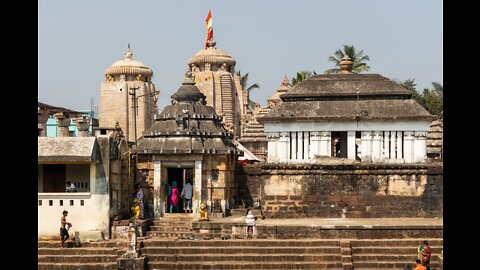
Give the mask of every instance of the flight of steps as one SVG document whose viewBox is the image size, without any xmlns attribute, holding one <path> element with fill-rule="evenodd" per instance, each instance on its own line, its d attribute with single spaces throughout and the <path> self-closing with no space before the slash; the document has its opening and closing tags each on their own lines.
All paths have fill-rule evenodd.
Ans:
<svg viewBox="0 0 480 270">
<path fill-rule="evenodd" d="M 353 265 L 355 270 L 386 269 L 403 269 L 407 264 L 414 265 L 417 258 L 417 248 L 424 239 L 379 239 L 357 240 L 351 239 L 352 257 Z M 436 270 L 440 269 L 440 256 L 443 249 L 443 239 L 428 239 L 432 252 L 430 263 L 430 270 Z"/>
<path fill-rule="evenodd" d="M 305 239 L 300 240 L 292 239 L 270 239 L 202 240 L 172 240 L 153 238 L 143 241 L 142 254 L 148 256 L 148 269 L 247 269 L 324 269 L 339 270 L 352 268 L 343 268 L 341 251 L 340 240 Z"/>
<path fill-rule="evenodd" d="M 225 123 L 233 123 L 234 121 L 233 116 L 234 118 L 234 110 L 233 96 L 231 83 L 232 83 L 231 75 L 229 74 L 225 74 L 227 75 L 222 75 L 220 79 L 221 84 L 221 88 L 222 112 L 224 113 Z"/>
<path fill-rule="evenodd" d="M 158 220 L 154 220 L 152 225 L 146 235 L 148 237 L 174 238 L 181 239 L 193 239 L 192 223 L 194 217 L 192 213 L 168 213 L 163 217 Z"/>
<path fill-rule="evenodd" d="M 38 270 L 92 270 L 96 269 L 103 270 L 117 270 L 117 259 L 126 251 L 127 241 L 88 242 L 82 243 L 82 247 L 74 247 L 74 243 L 70 241 L 65 243 L 65 248 L 60 248 L 60 240 L 56 241 L 38 241 Z"/>
</svg>

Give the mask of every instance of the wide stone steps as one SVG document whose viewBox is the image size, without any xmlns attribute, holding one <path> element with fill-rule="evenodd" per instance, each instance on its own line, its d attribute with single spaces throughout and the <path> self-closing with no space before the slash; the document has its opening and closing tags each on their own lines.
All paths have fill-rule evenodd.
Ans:
<svg viewBox="0 0 480 270">
<path fill-rule="evenodd" d="M 364 255 L 371 254 L 417 254 L 417 247 L 387 247 L 389 248 L 376 246 L 374 247 L 358 247 L 352 248 L 353 252 L 356 254 L 366 254 Z M 432 254 L 440 254 L 443 249 L 442 247 L 432 247 L 431 245 Z"/>
<path fill-rule="evenodd" d="M 197 240 L 183 240 L 173 241 L 152 238 L 143 241 L 144 247 L 194 247 L 340 247 L 340 240 L 305 239 L 298 240 L 296 239 L 288 239 L 284 240 L 278 239 L 251 239 L 245 240 L 241 239 L 223 240 L 209 240 L 205 241 Z"/>
<path fill-rule="evenodd" d="M 169 238 L 188 239 L 192 239 L 194 238 L 194 234 L 191 232 L 164 232 L 152 231 L 148 231 L 146 234 L 147 237 L 152 237 Z"/>
<path fill-rule="evenodd" d="M 400 269 L 398 270 L 404 269 L 407 264 L 411 265 L 412 266 L 416 265 L 414 259 L 413 263 L 412 261 L 398 262 L 355 262 L 353 263 L 354 267 L 355 270 L 370 270 L 389 269 Z M 440 270 L 440 263 L 431 261 L 430 265 L 430 269 L 433 270 Z"/>
<path fill-rule="evenodd" d="M 157 262 L 153 263 L 149 263 L 149 269 L 161 270 L 166 269 L 319 269 L 342 270 L 342 263 L 336 262 L 225 262 L 221 263 L 203 262 L 177 263 L 173 264 L 170 262 Z"/>
<path fill-rule="evenodd" d="M 113 263 L 58 263 L 53 264 L 49 263 L 44 263 L 40 262 L 39 261 L 37 270 L 116 270 L 118 269 L 117 262 Z"/>
<path fill-rule="evenodd" d="M 191 226 L 173 226 L 168 225 L 164 226 L 150 226 L 150 231 L 165 232 L 192 232 L 192 230 Z"/>
<path fill-rule="evenodd" d="M 171 254 L 167 256 L 166 254 L 158 255 L 148 255 L 149 262 L 178 262 L 183 263 L 194 262 L 198 263 L 199 262 L 302 262 L 306 261 L 311 262 L 341 262 L 341 254 L 309 254 L 303 255 L 281 254 L 267 254 L 263 253 L 251 254 L 230 254 L 226 253 L 222 254 L 210 252 L 212 253 L 182 255 L 176 254 Z"/>
<path fill-rule="evenodd" d="M 127 241 L 101 241 L 97 242 L 81 242 L 82 248 L 113 248 L 117 247 L 119 248 L 123 248 L 127 247 Z M 38 248 L 59 248 L 60 246 L 60 240 L 56 241 L 38 241 Z M 69 248 L 73 248 L 75 243 L 71 241 L 67 241 L 65 246 Z"/>
<path fill-rule="evenodd" d="M 39 248 L 38 251 L 38 255 L 54 255 L 61 254 L 66 256 L 75 255 L 105 255 L 103 254 L 110 255 L 117 254 L 122 251 L 121 250 L 117 250 L 110 248 Z M 124 251 L 123 249 L 124 253 L 126 249 L 126 246 Z"/>
<path fill-rule="evenodd" d="M 421 244 L 422 240 L 420 239 L 368 239 L 356 240 L 352 239 L 351 242 L 352 247 L 363 247 L 365 246 L 370 247 L 374 246 L 393 247 L 417 247 Z M 443 239 L 428 239 L 429 245 L 432 246 L 443 246 Z"/>
<path fill-rule="evenodd" d="M 189 247 L 145 247 L 141 249 L 143 255 L 170 254 L 192 255 L 217 253 L 215 254 L 237 254 L 235 253 L 244 254 L 283 254 L 287 255 L 296 254 L 333 254 L 335 255 L 340 254 L 340 247 L 273 247 L 275 248 L 265 247 L 197 247 L 193 248 Z"/>
<path fill-rule="evenodd" d="M 102 254 L 100 257 L 97 253 L 96 255 L 66 255 L 62 256 L 56 255 L 38 255 L 38 262 L 55 263 L 98 263 L 111 262 L 115 262 L 119 255 L 115 254 L 114 255 L 108 254 Z"/>
</svg>

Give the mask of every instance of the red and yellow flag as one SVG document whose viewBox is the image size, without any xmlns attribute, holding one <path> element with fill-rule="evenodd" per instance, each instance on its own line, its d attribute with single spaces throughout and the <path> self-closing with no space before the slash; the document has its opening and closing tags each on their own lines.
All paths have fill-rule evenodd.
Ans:
<svg viewBox="0 0 480 270">
<path fill-rule="evenodd" d="M 209 48 L 208 47 L 208 42 L 213 38 L 213 34 L 212 19 L 211 11 L 209 10 L 208 14 L 206 18 L 206 26 L 207 32 L 205 45 L 205 49 Z"/>
</svg>

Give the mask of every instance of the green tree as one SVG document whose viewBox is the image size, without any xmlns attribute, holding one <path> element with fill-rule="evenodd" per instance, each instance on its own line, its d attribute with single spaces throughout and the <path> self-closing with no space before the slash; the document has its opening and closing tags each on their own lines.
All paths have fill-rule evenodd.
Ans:
<svg viewBox="0 0 480 270">
<path fill-rule="evenodd" d="M 417 84 L 415 83 L 415 79 L 408 79 L 402 82 L 399 82 L 399 84 L 408 90 L 409 90 L 413 93 L 412 98 L 425 108 L 426 108 L 425 98 L 424 98 L 423 94 L 419 93 L 416 88 Z"/>
<path fill-rule="evenodd" d="M 324 74 L 337 74 L 341 72 L 340 66 L 340 62 L 344 55 L 348 55 L 353 63 L 352 68 L 352 73 L 358 74 L 359 73 L 368 71 L 371 68 L 364 62 L 370 60 L 369 56 L 364 54 L 363 50 L 357 51 L 353 45 L 343 45 L 343 50 L 339 49 L 333 54 L 335 55 L 328 57 L 328 61 L 334 62 L 336 68 L 326 70 Z"/>
<path fill-rule="evenodd" d="M 240 70 L 239 70 L 234 73 L 238 76 L 239 76 L 241 85 L 243 90 L 247 91 L 248 107 L 252 110 L 255 108 L 256 102 L 250 100 L 250 93 L 252 90 L 260 88 L 260 85 L 257 83 L 251 84 L 253 85 L 248 85 L 248 78 L 249 74 L 248 72 L 243 75 L 242 75 Z"/>
<path fill-rule="evenodd" d="M 291 85 L 293 86 L 308 78 L 312 76 L 312 72 L 308 71 L 300 71 L 298 72 L 297 72 L 295 77 L 292 78 L 292 82 Z"/>
<path fill-rule="evenodd" d="M 440 83 L 436 82 L 432 82 L 432 84 L 433 88 L 430 89 L 426 88 L 423 90 L 423 94 L 425 101 L 426 108 L 431 114 L 436 115 L 439 117 L 442 117 L 443 111 L 443 87 Z"/>
</svg>

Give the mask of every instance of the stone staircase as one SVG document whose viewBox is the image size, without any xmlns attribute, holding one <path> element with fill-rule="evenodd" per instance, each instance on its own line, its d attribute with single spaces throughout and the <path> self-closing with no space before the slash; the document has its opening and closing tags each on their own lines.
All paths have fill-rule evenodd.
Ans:
<svg viewBox="0 0 480 270">
<path fill-rule="evenodd" d="M 343 268 L 340 241 L 336 240 L 304 239 L 300 240 L 290 239 L 282 240 L 278 239 L 218 240 L 172 240 L 154 238 L 143 241 L 142 254 L 148 256 L 148 269 L 268 269 L 327 269 L 338 270 L 351 268 Z"/>
<path fill-rule="evenodd" d="M 38 270 L 92 270 L 97 269 L 112 270 L 117 269 L 117 259 L 126 251 L 127 241 L 113 241 L 91 242 L 82 243 L 82 247 L 74 247 L 74 242 L 68 241 L 65 244 L 65 248 L 60 248 L 60 240 L 56 241 L 38 241 Z"/>
<path fill-rule="evenodd" d="M 194 217 L 192 213 L 168 213 L 163 217 L 158 220 L 154 220 L 152 226 L 150 226 L 150 229 L 146 234 L 147 237 L 174 238 L 179 239 L 193 239 L 194 235 L 192 229 L 192 222 L 194 221 Z"/>
<path fill-rule="evenodd" d="M 407 264 L 414 265 L 417 257 L 417 249 L 419 245 L 424 239 L 378 239 L 358 240 L 350 239 L 353 265 L 355 270 L 386 269 L 403 269 Z M 440 260 L 441 252 L 443 249 L 443 239 L 428 239 L 432 252 L 430 263 L 431 270 L 436 270 L 440 269 Z"/>
</svg>

